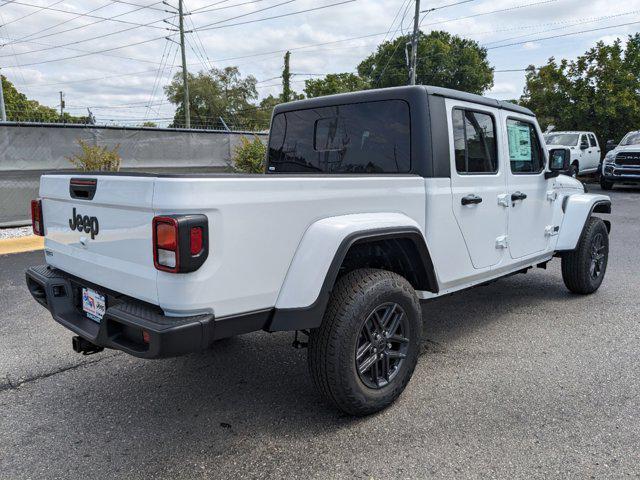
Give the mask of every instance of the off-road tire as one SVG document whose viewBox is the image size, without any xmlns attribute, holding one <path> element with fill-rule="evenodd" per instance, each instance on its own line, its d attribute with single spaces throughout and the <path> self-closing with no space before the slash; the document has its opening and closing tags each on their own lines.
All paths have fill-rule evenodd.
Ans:
<svg viewBox="0 0 640 480">
<path fill-rule="evenodd" d="M 369 269 L 360 269 L 348 273 L 338 280 L 332 292 L 321 326 L 311 331 L 308 348 L 308 365 L 316 388 L 327 401 L 344 412 L 359 416 L 371 414 L 387 407 L 403 392 L 413 373 L 417 362 L 421 340 L 422 322 L 420 302 L 411 284 L 402 276 L 385 270 Z M 409 339 L 406 355 L 396 371 L 395 377 L 382 387 L 370 388 L 364 382 L 356 365 L 356 349 L 363 327 L 376 309 L 391 303 L 396 304 L 404 311 L 406 318 L 406 333 Z"/>
<path fill-rule="evenodd" d="M 606 181 L 602 176 L 600 180 L 600 185 L 602 189 L 603 190 L 607 191 L 612 189 L 614 184 L 612 183 L 614 182 Z"/>
<path fill-rule="evenodd" d="M 609 245 L 608 231 L 603 220 L 592 216 L 587 222 L 575 250 L 562 254 L 562 277 L 567 288 L 572 292 L 578 294 L 589 294 L 594 292 L 600 287 L 605 275 L 608 261 Z M 597 266 L 597 276 L 594 276 L 594 256 L 596 252 L 599 259 Z M 598 249 L 599 238 L 601 243 Z"/>
</svg>

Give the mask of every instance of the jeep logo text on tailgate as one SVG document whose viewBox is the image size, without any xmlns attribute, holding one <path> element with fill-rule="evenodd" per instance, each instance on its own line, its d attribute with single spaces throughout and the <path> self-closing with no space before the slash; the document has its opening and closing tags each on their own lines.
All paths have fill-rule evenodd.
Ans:
<svg viewBox="0 0 640 480">
<path fill-rule="evenodd" d="M 76 207 L 73 208 L 72 216 L 69 220 L 69 226 L 71 230 L 76 230 L 80 232 L 90 233 L 93 240 L 99 232 L 99 223 L 97 217 L 94 216 L 90 217 L 86 215 L 76 214 Z"/>
</svg>

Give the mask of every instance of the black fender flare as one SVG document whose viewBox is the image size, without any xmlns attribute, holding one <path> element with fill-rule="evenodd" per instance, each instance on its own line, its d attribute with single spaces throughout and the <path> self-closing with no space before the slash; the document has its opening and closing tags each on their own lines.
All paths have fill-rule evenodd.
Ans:
<svg viewBox="0 0 640 480">
<path fill-rule="evenodd" d="M 420 257 L 421 266 L 428 280 L 427 290 L 437 293 L 439 289 L 437 278 L 432 260 L 423 235 L 416 227 L 390 227 L 380 229 L 366 230 L 355 232 L 345 237 L 340 244 L 330 265 L 317 298 L 310 306 L 306 307 L 286 309 L 275 308 L 270 321 L 265 330 L 272 332 L 311 329 L 319 327 L 321 323 L 334 286 L 339 274 L 340 268 L 347 254 L 352 246 L 358 243 L 392 239 L 408 239 L 414 244 Z"/>
</svg>

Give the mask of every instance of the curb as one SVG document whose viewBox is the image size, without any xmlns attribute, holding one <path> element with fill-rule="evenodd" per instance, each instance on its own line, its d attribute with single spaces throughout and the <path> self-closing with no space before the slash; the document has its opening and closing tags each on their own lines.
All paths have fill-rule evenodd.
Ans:
<svg viewBox="0 0 640 480">
<path fill-rule="evenodd" d="M 30 236 L 5 239 L 0 239 L 0 255 L 19 253 L 40 250 L 44 249 L 44 237 L 32 235 Z"/>
</svg>

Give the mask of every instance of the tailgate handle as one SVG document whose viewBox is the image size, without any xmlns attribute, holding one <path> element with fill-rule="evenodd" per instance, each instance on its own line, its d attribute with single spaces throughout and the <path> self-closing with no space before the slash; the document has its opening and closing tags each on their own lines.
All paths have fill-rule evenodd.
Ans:
<svg viewBox="0 0 640 480">
<path fill-rule="evenodd" d="M 97 185 L 97 179 L 77 178 L 71 178 L 70 183 L 69 189 L 71 198 L 77 199 L 92 200 L 95 194 Z"/>
</svg>

